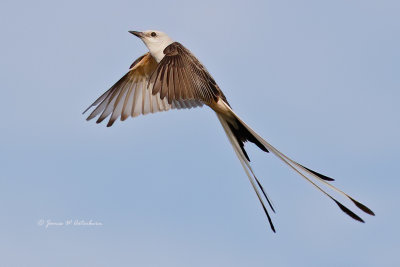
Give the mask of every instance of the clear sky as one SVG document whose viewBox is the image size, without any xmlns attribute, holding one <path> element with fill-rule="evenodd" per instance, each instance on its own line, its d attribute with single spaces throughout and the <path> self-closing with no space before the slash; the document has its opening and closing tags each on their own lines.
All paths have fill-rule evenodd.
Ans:
<svg viewBox="0 0 400 267">
<path fill-rule="evenodd" d="M 400 107 L 400 1 L 394 1 L 144 1 L 16 1 L 2 0 L 0 4 L 0 82 L 1 86 L 0 197 L 0 266 L 75 266 L 400 266 L 399 193 Z M 256 173 L 268 191 L 277 209 L 273 217 L 277 230 L 276 234 L 271 232 L 259 203 L 215 115 L 207 108 L 154 114 L 116 123 L 110 128 L 86 121 L 81 112 L 125 73 L 132 62 L 146 51 L 145 46 L 127 30 L 160 29 L 187 47 L 205 64 L 238 114 L 273 145 L 306 166 L 336 178 L 335 184 L 369 206 L 378 216 L 373 217 L 359 213 L 367 221 L 363 225 L 344 215 L 332 202 L 272 156 L 247 145 Z M 92 220 L 104 224 L 100 226 L 39 226 L 39 220 L 58 222 L 69 220 Z"/>
</svg>

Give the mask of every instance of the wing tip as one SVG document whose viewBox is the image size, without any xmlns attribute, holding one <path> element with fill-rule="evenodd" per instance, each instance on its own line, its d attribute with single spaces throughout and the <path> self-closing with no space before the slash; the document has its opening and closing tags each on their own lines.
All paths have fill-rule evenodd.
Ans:
<svg viewBox="0 0 400 267">
<path fill-rule="evenodd" d="M 122 114 L 120 118 L 121 121 L 125 121 L 129 116 L 130 115 L 126 115 Z"/>
<path fill-rule="evenodd" d="M 110 127 L 114 124 L 115 120 L 112 120 L 110 119 L 106 126 L 106 127 Z"/>
<path fill-rule="evenodd" d="M 98 118 L 98 120 L 96 120 L 96 124 L 100 124 L 104 119 L 105 118 L 100 118 L 102 117 Z"/>
<path fill-rule="evenodd" d="M 86 113 L 92 106 L 93 108 L 93 105 L 90 105 L 89 107 L 85 109 L 82 113 L 82 115 Z"/>
</svg>

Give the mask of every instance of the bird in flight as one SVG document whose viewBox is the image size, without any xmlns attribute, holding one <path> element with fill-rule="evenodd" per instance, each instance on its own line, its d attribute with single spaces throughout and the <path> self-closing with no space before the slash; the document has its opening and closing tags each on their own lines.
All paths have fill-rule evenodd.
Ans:
<svg viewBox="0 0 400 267">
<path fill-rule="evenodd" d="M 307 181 L 337 204 L 342 211 L 357 221 L 364 222 L 360 217 L 340 202 L 315 182 L 317 181 L 349 199 L 357 207 L 367 214 L 374 215 L 373 211 L 330 183 L 333 179 L 303 166 L 282 153 L 262 138 L 243 121 L 232 109 L 225 96 L 211 75 L 195 56 L 179 42 L 175 42 L 163 32 L 152 30 L 142 32 L 134 31 L 128 31 L 142 40 L 149 50 L 149 52 L 135 60 L 126 74 L 83 112 L 93 109 L 86 120 L 90 120 L 98 116 L 97 123 L 101 123 L 105 119 L 110 116 L 107 127 L 111 126 L 119 118 L 123 121 L 130 117 L 164 111 L 172 109 L 188 109 L 205 105 L 209 106 L 216 114 L 261 204 L 273 232 L 276 231 L 264 201 L 264 197 L 270 209 L 275 212 L 271 201 L 250 165 L 250 159 L 244 147 L 244 142 L 252 142 L 263 151 L 272 153 L 285 163 Z"/>
</svg>

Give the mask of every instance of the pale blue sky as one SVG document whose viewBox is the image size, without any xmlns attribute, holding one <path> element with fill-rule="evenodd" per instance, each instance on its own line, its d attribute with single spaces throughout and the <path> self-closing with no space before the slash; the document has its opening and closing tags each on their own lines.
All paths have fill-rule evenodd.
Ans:
<svg viewBox="0 0 400 267">
<path fill-rule="evenodd" d="M 400 266 L 399 193 L 400 107 L 400 3 L 396 1 L 53 1 L 14 1 L 2 0 L 0 4 L 1 103 L 0 180 L 0 244 L 0 266 L 175 266 Z M 259 203 L 214 114 L 207 108 L 149 115 L 117 123 L 111 128 L 86 121 L 81 112 L 125 73 L 134 59 L 146 51 L 146 47 L 127 30 L 160 29 L 185 45 L 206 65 L 238 114 L 272 144 L 305 165 L 336 178 L 335 184 L 369 206 L 378 216 L 372 217 L 360 213 L 367 223 L 361 224 L 350 219 L 331 202 L 271 155 L 260 152 L 253 146 L 247 146 L 254 168 L 274 202 L 278 212 L 273 217 L 277 230 L 276 235 L 271 232 Z M 70 219 L 96 220 L 105 225 L 97 227 L 54 227 L 46 229 L 37 225 L 39 219 L 58 221 Z"/>
</svg>

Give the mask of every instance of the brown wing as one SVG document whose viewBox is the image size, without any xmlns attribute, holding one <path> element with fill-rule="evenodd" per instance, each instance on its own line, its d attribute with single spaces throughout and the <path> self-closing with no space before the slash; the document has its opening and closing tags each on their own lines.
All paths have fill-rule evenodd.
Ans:
<svg viewBox="0 0 400 267">
<path fill-rule="evenodd" d="M 130 116 L 135 117 L 141 114 L 145 115 L 151 113 L 173 109 L 190 108 L 204 105 L 200 101 L 194 100 L 178 100 L 168 103 L 166 99 L 162 99 L 159 94 L 152 94 L 152 84 L 148 87 L 151 74 L 157 69 L 157 63 L 151 55 L 147 53 L 136 60 L 131 66 L 129 72 L 125 75 L 107 91 L 101 96 L 90 106 L 84 112 L 95 106 L 95 108 L 88 117 L 87 120 L 90 120 L 99 115 L 100 115 L 96 122 L 100 123 L 111 114 L 110 120 L 107 125 L 109 128 L 120 116 L 122 121 Z"/>
<path fill-rule="evenodd" d="M 226 100 L 223 94 L 214 80 L 203 65 L 199 62 L 191 52 L 178 42 L 174 42 L 164 49 L 165 56 L 159 63 L 155 71 L 151 76 L 149 84 L 150 89 L 153 83 L 152 95 L 160 94 L 161 99 L 167 98 L 170 105 L 175 100 L 198 100 L 206 104 L 210 104 L 214 100 L 216 102 L 219 96 Z"/>
</svg>

